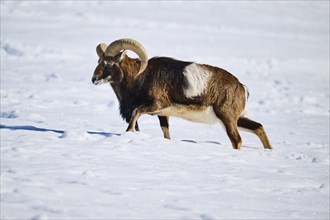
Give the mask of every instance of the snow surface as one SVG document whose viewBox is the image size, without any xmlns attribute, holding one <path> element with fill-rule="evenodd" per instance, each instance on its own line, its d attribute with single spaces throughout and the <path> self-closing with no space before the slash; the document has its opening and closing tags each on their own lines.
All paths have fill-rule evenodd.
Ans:
<svg viewBox="0 0 330 220">
<path fill-rule="evenodd" d="M 203 219 L 329 219 L 329 1 L 228 1 L 158 2 L 62 1 L 1 1 L 1 219 Z M 150 56 L 167 56 L 219 66 L 231 72 L 250 88 L 250 96 L 248 110 L 249 116 L 263 124 L 274 147 L 272 151 L 264 150 L 256 136 L 242 132 L 243 144 L 241 151 L 233 150 L 228 138 L 220 125 L 206 125 L 170 118 L 170 129 L 172 140 L 164 139 L 156 116 L 142 116 L 139 121 L 141 132 L 125 133 L 127 125 L 119 116 L 117 99 L 109 85 L 93 86 L 90 80 L 97 63 L 96 44 L 103 42 L 109 43 L 123 37 L 135 38 L 144 45 Z"/>
</svg>

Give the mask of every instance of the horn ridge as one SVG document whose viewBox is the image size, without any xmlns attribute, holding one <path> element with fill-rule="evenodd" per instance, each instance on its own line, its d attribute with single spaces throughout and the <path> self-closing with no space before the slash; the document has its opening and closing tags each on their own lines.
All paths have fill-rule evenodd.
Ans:
<svg viewBox="0 0 330 220">
<path fill-rule="evenodd" d="M 106 50 L 108 46 L 108 45 L 104 43 L 100 43 L 96 48 L 97 55 L 100 57 L 102 57 Z"/>
<path fill-rule="evenodd" d="M 112 57 L 116 55 L 121 51 L 124 50 L 130 50 L 136 53 L 141 61 L 141 65 L 138 74 L 142 73 L 146 68 L 148 63 L 148 56 L 146 51 L 144 47 L 137 41 L 133 39 L 128 38 L 124 38 L 115 41 L 110 44 L 105 51 L 105 56 L 112 56 Z"/>
</svg>

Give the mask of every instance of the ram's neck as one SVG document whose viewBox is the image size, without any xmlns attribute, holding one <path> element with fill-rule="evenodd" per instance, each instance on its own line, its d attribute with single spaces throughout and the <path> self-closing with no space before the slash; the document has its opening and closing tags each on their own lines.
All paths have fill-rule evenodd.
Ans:
<svg viewBox="0 0 330 220">
<path fill-rule="evenodd" d="M 125 56 L 121 62 L 120 65 L 123 71 L 125 79 L 123 80 L 126 80 L 128 88 L 132 88 L 133 85 L 140 68 L 140 65 L 141 63 L 139 59 L 132 59 L 127 56 Z"/>
<path fill-rule="evenodd" d="M 132 93 L 132 89 L 128 87 L 127 80 L 125 79 L 119 83 L 112 83 L 111 85 L 116 95 L 119 102 L 119 105 L 120 113 L 123 119 L 128 123 L 129 123 L 132 113 L 133 109 L 137 107 L 135 98 L 136 94 L 134 93 Z"/>
<path fill-rule="evenodd" d="M 120 94 L 121 96 L 119 102 L 120 113 L 123 119 L 125 119 L 128 124 L 130 120 L 132 115 L 133 110 L 138 107 L 138 101 L 137 97 L 138 95 L 132 92 L 132 90 L 128 88 L 127 84 L 122 82 L 119 89 L 120 90 Z"/>
</svg>

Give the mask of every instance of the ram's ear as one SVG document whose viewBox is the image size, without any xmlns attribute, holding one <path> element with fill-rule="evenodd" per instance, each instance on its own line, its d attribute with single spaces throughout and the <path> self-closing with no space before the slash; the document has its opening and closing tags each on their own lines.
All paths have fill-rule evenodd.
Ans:
<svg viewBox="0 0 330 220">
<path fill-rule="evenodd" d="M 113 58 L 115 58 L 115 62 L 120 63 L 124 58 L 127 54 L 127 50 L 124 50 L 120 52 Z"/>
<path fill-rule="evenodd" d="M 100 43 L 96 48 L 97 56 L 98 54 L 99 58 L 103 57 L 104 55 L 105 50 L 107 49 L 108 45 L 104 43 Z"/>
</svg>

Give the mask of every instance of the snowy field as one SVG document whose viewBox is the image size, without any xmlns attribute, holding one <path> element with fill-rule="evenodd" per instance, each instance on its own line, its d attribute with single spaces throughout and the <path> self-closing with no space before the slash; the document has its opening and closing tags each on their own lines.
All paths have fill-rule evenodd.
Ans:
<svg viewBox="0 0 330 220">
<path fill-rule="evenodd" d="M 329 219 L 329 1 L 277 1 L 159 2 L 61 1 L 1 1 L 1 219 L 199 219 L 203 220 L 226 219 Z M 94 86 L 90 80 L 97 63 L 95 48 L 101 42 L 109 43 L 125 36 L 141 41 L 150 56 L 166 56 L 218 66 L 231 72 L 250 88 L 248 115 L 263 124 L 273 145 L 273 150 L 264 150 L 256 136 L 242 132 L 243 144 L 241 151 L 233 150 L 229 139 L 220 125 L 207 125 L 194 123 L 170 117 L 171 140 L 164 139 L 156 116 L 142 116 L 139 121 L 141 132 L 125 133 L 127 125 L 120 117 L 116 97 L 109 85 Z"/>
</svg>

